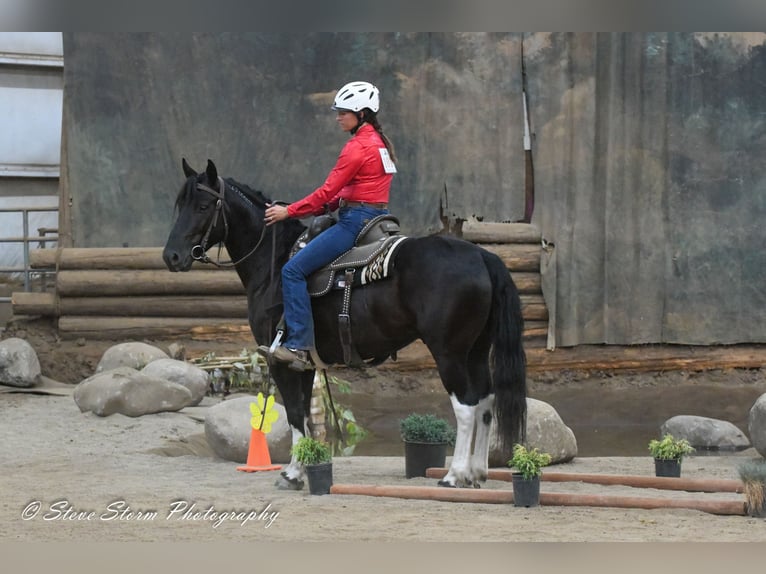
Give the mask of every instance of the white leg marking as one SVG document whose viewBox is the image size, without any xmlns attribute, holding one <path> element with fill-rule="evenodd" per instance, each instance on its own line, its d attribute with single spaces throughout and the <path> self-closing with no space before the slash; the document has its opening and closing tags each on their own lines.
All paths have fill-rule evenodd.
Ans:
<svg viewBox="0 0 766 574">
<path fill-rule="evenodd" d="M 495 397 L 493 393 L 488 396 L 477 403 L 475 416 L 476 422 L 476 429 L 474 449 L 471 459 L 471 471 L 474 480 L 483 482 L 486 481 L 488 470 L 488 456 L 490 440 L 490 432 L 493 409 Z"/>
<path fill-rule="evenodd" d="M 295 479 L 301 480 L 303 478 L 304 470 L 302 465 L 296 461 L 295 456 L 291 455 L 291 460 L 287 467 L 284 469 L 283 474 L 288 478 L 292 480 Z M 303 435 L 300 431 L 293 427 L 291 427 L 292 435 L 292 445 L 294 446 Z"/>
<path fill-rule="evenodd" d="M 452 462 L 449 471 L 442 481 L 454 486 L 462 486 L 471 481 L 470 464 L 471 449 L 475 424 L 475 415 L 476 407 L 461 404 L 453 393 L 450 397 L 457 422 L 457 433 Z"/>
</svg>

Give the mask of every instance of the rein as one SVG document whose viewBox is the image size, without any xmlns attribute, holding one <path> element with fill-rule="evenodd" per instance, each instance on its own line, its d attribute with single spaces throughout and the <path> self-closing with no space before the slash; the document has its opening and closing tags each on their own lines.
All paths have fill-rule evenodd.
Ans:
<svg viewBox="0 0 766 574">
<path fill-rule="evenodd" d="M 215 210 L 207 229 L 200 244 L 193 246 L 191 251 L 191 255 L 194 260 L 204 263 L 209 263 L 221 268 L 231 268 L 246 260 L 249 257 L 259 248 L 264 239 L 267 226 L 264 225 L 259 239 L 256 244 L 247 254 L 235 261 L 230 260 L 225 262 L 220 262 L 221 247 L 228 237 L 229 226 L 223 206 L 223 202 L 226 185 L 225 181 L 220 176 L 218 177 L 219 187 L 218 191 L 204 184 L 197 183 L 196 188 L 212 195 L 216 198 L 216 203 Z M 211 233 L 217 222 L 220 215 L 224 224 L 224 238 L 219 244 L 218 257 L 218 261 L 211 260 L 206 253 L 208 248 L 207 243 Z M 275 234 L 272 234 L 275 240 Z"/>
</svg>

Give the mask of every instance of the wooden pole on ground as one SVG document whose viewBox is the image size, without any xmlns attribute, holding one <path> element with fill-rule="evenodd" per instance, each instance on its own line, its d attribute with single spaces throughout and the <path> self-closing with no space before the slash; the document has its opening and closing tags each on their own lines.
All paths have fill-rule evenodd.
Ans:
<svg viewBox="0 0 766 574">
<path fill-rule="evenodd" d="M 699 479 L 682 477 L 678 478 L 646 476 L 567 473 L 543 472 L 541 480 L 551 482 L 578 482 L 607 485 L 619 485 L 643 488 L 697 492 L 723 492 L 744 493 L 744 487 L 740 480 L 716 479 Z M 488 473 L 488 479 L 511 482 L 512 471 L 501 469 L 490 469 Z M 430 478 L 440 479 L 447 474 L 447 468 L 428 468 L 425 475 Z"/>
<path fill-rule="evenodd" d="M 540 493 L 540 506 L 579 506 L 646 509 L 678 508 L 698 510 L 717 515 L 746 515 L 745 501 L 653 498 L 560 493 Z M 506 504 L 513 502 L 513 491 L 411 486 L 390 486 L 347 484 L 334 484 L 330 490 L 331 494 L 340 494 L 454 502 Z"/>
</svg>

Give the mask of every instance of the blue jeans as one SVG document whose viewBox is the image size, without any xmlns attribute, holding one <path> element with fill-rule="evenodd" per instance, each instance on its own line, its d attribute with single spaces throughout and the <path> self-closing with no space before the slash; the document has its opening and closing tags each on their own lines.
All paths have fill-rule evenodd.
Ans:
<svg viewBox="0 0 766 574">
<path fill-rule="evenodd" d="M 307 277 L 353 247 L 355 241 L 362 228 L 374 218 L 389 211 L 365 207 L 346 208 L 338 210 L 339 219 L 337 223 L 317 236 L 286 263 L 282 270 L 282 288 L 287 338 L 283 341 L 284 346 L 294 349 L 306 350 L 314 347 L 314 325 L 310 299 L 307 286 Z"/>
</svg>

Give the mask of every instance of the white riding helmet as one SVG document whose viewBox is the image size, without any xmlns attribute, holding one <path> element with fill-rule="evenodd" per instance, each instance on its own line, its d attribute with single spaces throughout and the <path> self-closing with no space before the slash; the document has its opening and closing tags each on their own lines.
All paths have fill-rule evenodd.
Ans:
<svg viewBox="0 0 766 574">
<path fill-rule="evenodd" d="M 341 88 L 336 95 L 332 109 L 334 111 L 340 111 L 344 110 L 358 112 L 364 108 L 368 108 L 377 114 L 379 107 L 379 90 L 373 85 L 367 82 L 359 81 L 348 83 Z"/>
</svg>

